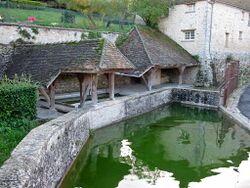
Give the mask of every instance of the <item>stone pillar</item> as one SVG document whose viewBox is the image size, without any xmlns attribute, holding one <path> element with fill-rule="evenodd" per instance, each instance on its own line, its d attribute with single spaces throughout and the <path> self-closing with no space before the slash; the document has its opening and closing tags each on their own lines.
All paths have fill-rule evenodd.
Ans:
<svg viewBox="0 0 250 188">
<path fill-rule="evenodd" d="M 115 73 L 109 73 L 108 77 L 109 75 L 109 98 L 112 100 L 114 100 L 115 90 Z"/>
<path fill-rule="evenodd" d="M 97 74 L 92 74 L 92 101 L 95 106 L 98 102 L 97 87 Z"/>
<path fill-rule="evenodd" d="M 179 68 L 178 66 L 179 74 L 179 84 L 180 86 L 183 82 L 183 75 L 186 67 L 184 66 L 180 66 Z"/>
</svg>

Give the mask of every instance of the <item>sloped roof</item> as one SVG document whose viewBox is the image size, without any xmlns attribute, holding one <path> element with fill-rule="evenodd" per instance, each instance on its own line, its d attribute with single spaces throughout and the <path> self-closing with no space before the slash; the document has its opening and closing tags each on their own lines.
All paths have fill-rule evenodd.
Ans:
<svg viewBox="0 0 250 188">
<path fill-rule="evenodd" d="M 132 69 L 134 68 L 132 64 L 125 58 L 119 50 L 107 41 L 101 40 L 87 40 L 76 43 L 53 44 L 39 45 L 21 45 L 16 47 L 12 56 L 12 61 L 7 68 L 6 73 L 9 77 L 13 77 L 15 74 L 20 75 L 24 74 L 31 76 L 31 79 L 40 83 L 43 85 L 48 87 L 51 83 L 61 73 L 95 73 L 110 70 L 114 71 Z"/>
<path fill-rule="evenodd" d="M 136 69 L 127 74 L 139 77 L 147 70 L 154 66 L 158 66 L 162 68 L 173 68 L 182 65 L 190 66 L 194 66 L 198 65 L 198 62 L 184 49 L 174 41 L 162 33 L 156 30 L 146 27 L 139 26 L 141 27 L 135 27 L 124 44 L 120 48 L 121 52 L 135 65 Z"/>
<path fill-rule="evenodd" d="M 245 10 L 250 11 L 250 1 L 248 0 L 215 0 L 215 2 L 216 2 L 232 6 Z M 196 2 L 201 1 L 205 1 L 203 0 L 171 0 L 171 1 L 173 5 L 176 4 L 184 4 Z"/>
</svg>

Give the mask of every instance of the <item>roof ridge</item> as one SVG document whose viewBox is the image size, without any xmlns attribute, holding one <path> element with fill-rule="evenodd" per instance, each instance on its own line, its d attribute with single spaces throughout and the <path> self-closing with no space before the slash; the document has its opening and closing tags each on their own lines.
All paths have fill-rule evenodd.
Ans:
<svg viewBox="0 0 250 188">
<path fill-rule="evenodd" d="M 59 42 L 47 43 L 30 43 L 16 44 L 15 48 L 16 47 L 21 47 L 26 46 L 31 47 L 40 46 L 44 46 L 48 45 L 50 46 L 54 45 L 71 44 L 79 44 L 87 42 L 91 42 L 95 41 L 97 42 L 103 39 L 100 38 L 98 39 L 87 39 L 78 41 L 76 40 Z"/>
<path fill-rule="evenodd" d="M 142 42 L 144 50 L 145 50 L 146 54 L 147 55 L 152 66 L 154 66 L 154 64 L 152 62 L 152 58 L 151 58 L 145 45 L 145 43 L 143 39 L 137 26 L 135 26 L 135 28 Z"/>
</svg>

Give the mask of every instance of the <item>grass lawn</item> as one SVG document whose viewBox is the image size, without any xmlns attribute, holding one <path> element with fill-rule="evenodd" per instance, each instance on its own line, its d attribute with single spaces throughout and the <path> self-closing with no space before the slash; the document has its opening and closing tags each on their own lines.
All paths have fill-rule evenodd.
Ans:
<svg viewBox="0 0 250 188">
<path fill-rule="evenodd" d="M 23 126 L 18 128 L 12 128 L 9 126 L 1 126 L 0 124 L 0 168 L 6 159 L 7 160 L 10 156 L 10 155 L 13 150 L 26 135 L 34 128 L 38 125 L 38 122 L 34 121 L 29 122 L 25 123 L 26 125 Z"/>
<path fill-rule="evenodd" d="M 0 7 L 0 15 L 4 17 L 5 21 L 8 22 L 26 23 L 29 16 L 35 16 L 37 20 L 34 24 L 45 26 L 54 26 L 70 28 L 75 28 L 90 29 L 89 26 L 89 22 L 88 18 L 82 15 L 76 13 L 75 22 L 76 23 L 65 23 L 61 22 L 61 18 L 63 10 L 58 9 L 60 10 L 55 9 L 47 8 L 43 10 L 30 10 L 22 9 L 10 8 L 6 8 Z M 106 23 L 104 22 L 100 19 L 95 19 L 95 22 L 97 26 L 97 30 L 110 31 L 122 32 L 126 32 L 130 30 L 132 26 L 126 25 L 125 24 L 124 29 L 121 29 L 119 25 L 115 24 L 111 24 L 110 28 L 105 27 Z"/>
</svg>

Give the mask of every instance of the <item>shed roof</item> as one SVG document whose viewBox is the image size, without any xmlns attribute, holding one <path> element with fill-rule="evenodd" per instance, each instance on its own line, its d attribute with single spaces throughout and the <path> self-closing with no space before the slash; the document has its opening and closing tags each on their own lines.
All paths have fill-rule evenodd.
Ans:
<svg viewBox="0 0 250 188">
<path fill-rule="evenodd" d="M 75 43 L 48 44 L 44 45 L 21 45 L 16 47 L 12 56 L 12 61 L 7 68 L 6 73 L 9 77 L 13 77 L 15 75 L 21 75 L 23 74 L 31 76 L 31 79 L 38 82 L 47 87 L 55 80 L 60 73 L 96 73 L 106 71 L 118 71 L 124 70 L 133 69 L 134 67 L 122 54 L 117 48 L 108 41 L 101 40 L 88 40 Z"/>
<path fill-rule="evenodd" d="M 121 52 L 135 65 L 136 69 L 126 73 L 128 74 L 139 77 L 143 75 L 149 68 L 154 66 L 158 66 L 162 68 L 173 68 L 182 65 L 191 66 L 195 66 L 199 63 L 183 48 L 174 41 L 167 36 L 160 32 L 151 28 L 145 27 L 139 26 L 141 27 L 135 27 L 130 33 L 128 38 L 124 44 L 120 48 Z"/>
<path fill-rule="evenodd" d="M 239 8 L 240 9 L 241 9 L 245 10 L 250 11 L 250 1 L 248 0 L 215 0 L 215 2 L 216 2 L 228 5 Z M 184 4 L 196 2 L 201 1 L 205 1 L 203 0 L 172 0 L 172 3 L 175 4 Z"/>
</svg>

